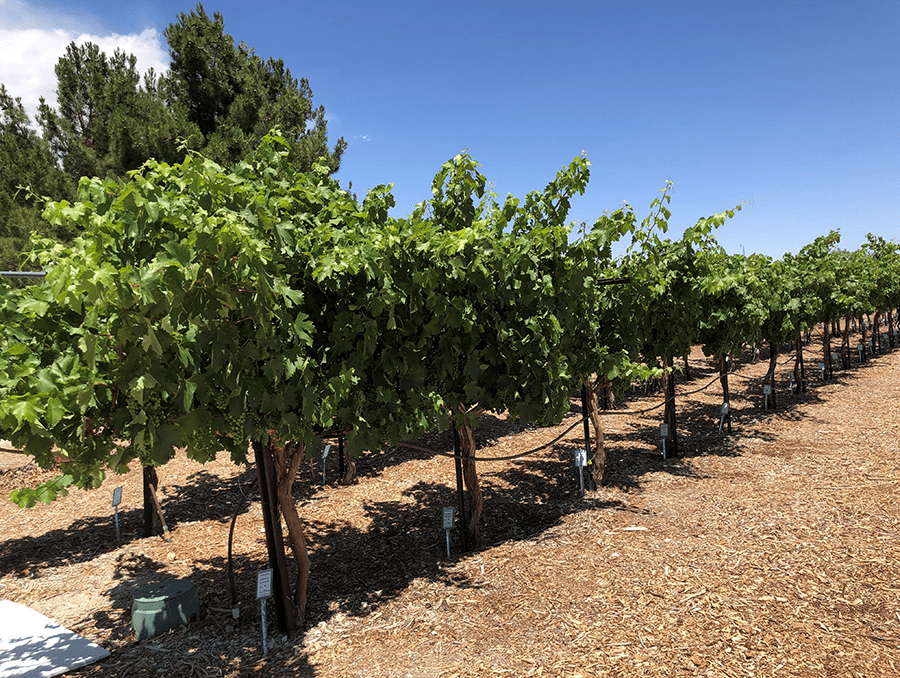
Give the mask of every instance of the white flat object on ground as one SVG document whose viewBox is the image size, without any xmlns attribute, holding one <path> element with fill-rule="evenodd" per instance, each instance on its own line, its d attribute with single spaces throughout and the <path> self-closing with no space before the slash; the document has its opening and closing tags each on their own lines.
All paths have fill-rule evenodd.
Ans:
<svg viewBox="0 0 900 678">
<path fill-rule="evenodd" d="M 36 611 L 8 600 L 0 600 L 0 678 L 51 678 L 87 665 L 109 656 L 108 651 L 67 629 Z"/>
</svg>

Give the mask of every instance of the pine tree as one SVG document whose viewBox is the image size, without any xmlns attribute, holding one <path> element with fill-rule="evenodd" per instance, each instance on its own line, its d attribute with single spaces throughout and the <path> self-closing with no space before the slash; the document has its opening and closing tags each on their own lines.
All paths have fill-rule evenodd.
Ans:
<svg viewBox="0 0 900 678">
<path fill-rule="evenodd" d="M 35 233 L 63 240 L 71 239 L 73 233 L 64 229 L 55 229 L 41 219 L 42 204 L 34 196 L 47 196 L 57 200 L 73 197 L 73 187 L 56 165 L 48 145 L 29 124 L 29 118 L 19 98 L 13 98 L 7 91 L 4 85 L 0 84 L 0 266 L 3 270 L 16 269 L 22 265 L 24 253 L 30 249 L 30 234 Z"/>
</svg>

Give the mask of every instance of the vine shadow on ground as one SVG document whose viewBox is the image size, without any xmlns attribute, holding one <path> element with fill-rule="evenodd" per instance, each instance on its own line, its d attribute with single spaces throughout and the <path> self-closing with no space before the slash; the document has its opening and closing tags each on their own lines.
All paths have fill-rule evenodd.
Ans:
<svg viewBox="0 0 900 678">
<path fill-rule="evenodd" d="M 121 542 L 117 544 L 113 515 L 77 518 L 64 528 L 50 530 L 34 536 L 25 536 L 0 542 L 0 571 L 22 573 L 89 561 L 103 554 L 110 553 L 140 538 L 143 524 L 143 512 L 141 508 L 131 508 L 118 512 L 120 526 Z M 164 474 L 160 473 L 160 501 L 170 531 L 174 531 L 179 522 L 203 520 L 229 521 L 237 506 L 241 515 L 249 510 L 249 504 L 241 495 L 241 488 L 253 487 L 256 471 L 250 467 L 234 480 L 225 481 L 203 469 L 188 476 L 184 483 L 170 490 L 166 488 Z M 155 515 L 155 538 L 159 538 L 158 519 Z M 64 502 L 65 497 L 55 501 Z"/>
<path fill-rule="evenodd" d="M 725 425 L 719 433 L 722 402 L 690 401 L 690 395 L 677 397 L 676 403 L 680 458 L 663 460 L 658 425 L 662 419 L 661 413 L 641 423 L 629 423 L 626 433 L 607 432 L 607 484 L 628 490 L 640 487 L 640 476 L 658 471 L 680 475 L 688 473 L 686 461 L 693 457 L 708 456 L 739 456 L 749 450 L 749 443 L 772 442 L 775 437 L 756 426 L 771 418 L 787 422 L 798 421 L 815 415 L 808 408 L 799 406 L 826 402 L 820 388 L 831 385 L 850 386 L 863 375 L 864 371 L 877 365 L 877 356 L 848 370 L 836 370 L 832 379 L 822 382 L 817 369 L 807 371 L 807 391 L 792 393 L 786 387 L 787 381 L 778 384 L 777 408 L 766 410 L 763 404 L 763 377 L 746 377 L 730 372 L 732 429 L 729 433 Z M 643 402 L 653 401 L 642 393 L 634 393 L 630 405 L 637 410 Z M 709 369 L 710 379 L 715 375 L 715 370 Z M 694 365 L 694 374 L 701 374 Z M 721 389 L 716 382 L 712 387 Z M 682 388 L 691 389 L 685 383 Z"/>
</svg>

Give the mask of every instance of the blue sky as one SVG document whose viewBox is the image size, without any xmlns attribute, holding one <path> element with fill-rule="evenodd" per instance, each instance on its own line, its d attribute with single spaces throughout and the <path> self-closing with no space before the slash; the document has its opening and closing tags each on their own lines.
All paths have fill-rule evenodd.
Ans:
<svg viewBox="0 0 900 678">
<path fill-rule="evenodd" d="M 308 77 L 315 101 L 328 111 L 330 140 L 343 136 L 349 145 L 337 178 L 360 195 L 376 184 L 393 183 L 399 216 L 430 195 L 430 182 L 442 163 L 467 148 L 501 197 L 541 189 L 571 159 L 586 150 L 593 167 L 588 191 L 573 203 L 571 220 L 589 222 L 627 200 L 641 218 L 667 179 L 673 181 L 671 234 L 675 237 L 699 218 L 747 203 L 716 235 L 727 251 L 781 256 L 836 228 L 841 230 L 843 248 L 857 249 L 868 232 L 900 240 L 900 38 L 900 2 L 488 2 L 271 2 L 244 0 L 204 2 L 207 13 L 222 12 L 227 33 L 255 48 L 260 57 L 281 57 L 296 77 Z M 167 58 L 163 30 L 196 3 L 148 0 L 140 3 L 101 1 L 77 8 L 57 1 L 0 0 L 0 82 L 31 106 L 39 91 L 52 100 L 55 82 L 51 68 L 69 40 L 90 39 L 108 51 L 121 44 L 138 55 L 140 68 L 164 69 Z"/>
</svg>

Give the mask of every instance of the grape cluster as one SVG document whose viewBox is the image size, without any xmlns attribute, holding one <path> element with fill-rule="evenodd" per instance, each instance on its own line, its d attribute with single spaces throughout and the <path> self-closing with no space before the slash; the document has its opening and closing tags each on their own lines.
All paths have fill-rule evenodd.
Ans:
<svg viewBox="0 0 900 678">
<path fill-rule="evenodd" d="M 232 414 L 231 401 L 226 394 L 221 393 L 215 397 L 214 403 L 215 407 L 222 414 L 223 424 L 219 432 L 239 440 L 244 438 L 245 433 L 246 413 L 242 406 L 238 415 Z"/>
<path fill-rule="evenodd" d="M 206 461 L 214 458 L 221 447 L 216 435 L 215 429 L 212 423 L 212 419 L 208 418 L 203 425 L 196 429 L 190 434 L 188 448 L 191 457 L 200 461 Z"/>
<path fill-rule="evenodd" d="M 126 398 L 126 407 L 133 420 L 137 419 L 143 411 L 146 418 L 146 424 L 148 428 L 156 429 L 162 426 L 165 421 L 163 410 L 162 396 L 159 392 L 145 392 L 143 396 L 143 405 L 130 394 Z"/>
<path fill-rule="evenodd" d="M 145 392 L 143 394 L 143 404 L 130 394 L 126 398 L 126 407 L 132 418 L 131 424 L 135 427 L 141 427 L 145 430 L 143 436 L 133 436 L 132 441 L 138 457 L 144 466 L 152 465 L 152 447 L 153 433 L 165 423 L 162 395 L 158 392 Z M 142 414 L 145 420 L 140 420 Z"/>
</svg>

